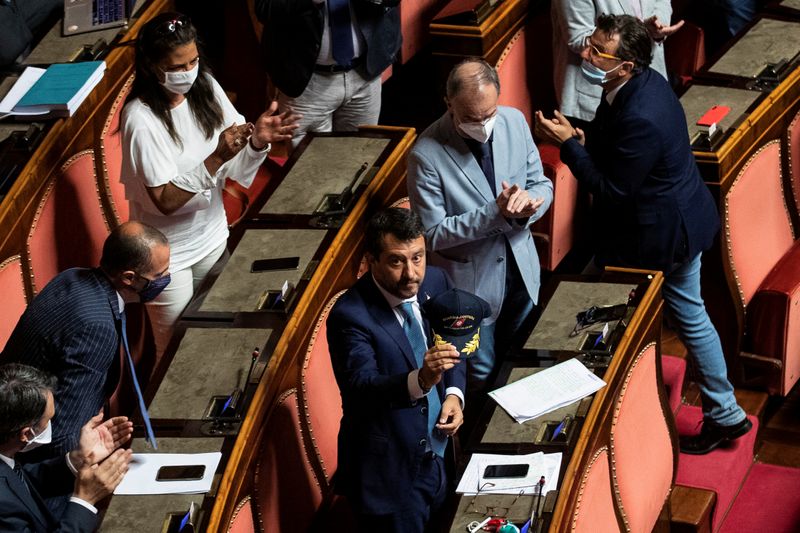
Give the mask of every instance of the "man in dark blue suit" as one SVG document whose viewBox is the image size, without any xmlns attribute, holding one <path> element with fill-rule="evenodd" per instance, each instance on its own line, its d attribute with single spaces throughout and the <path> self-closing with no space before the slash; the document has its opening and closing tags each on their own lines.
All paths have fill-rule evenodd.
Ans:
<svg viewBox="0 0 800 533">
<path fill-rule="evenodd" d="M 737 403 L 730 383 L 718 334 L 708 316 L 700 292 L 701 253 L 710 247 L 719 228 L 719 217 L 712 197 L 702 180 L 690 147 L 683 109 L 667 82 L 649 67 L 652 54 L 652 43 L 644 23 L 633 17 L 601 15 L 582 55 L 582 72 L 586 79 L 603 87 L 603 99 L 587 132 L 575 128 L 559 113 L 551 120 L 536 112 L 537 132 L 561 146 L 561 158 L 593 194 L 595 262 L 598 267 L 610 265 L 662 270 L 665 274 L 663 296 L 696 368 L 704 412 L 704 423 L 699 436 L 680 438 L 683 453 L 703 454 L 748 432 L 752 426 Z"/>
<path fill-rule="evenodd" d="M 55 413 L 53 392 L 56 381 L 53 377 L 35 368 L 17 364 L 0 366 L 0 532 L 20 531 L 40 533 L 63 532 L 78 533 L 95 531 L 99 522 L 95 504 L 113 492 L 124 476 L 132 455 L 130 450 L 117 449 L 132 435 L 132 424 L 124 417 L 117 417 L 102 423 L 102 413 L 94 417 L 81 429 L 79 443 L 76 449 L 67 454 L 40 462 L 21 465 L 16 458 L 22 450 L 32 448 L 46 440 L 51 420 Z M 45 506 L 43 498 L 55 495 L 70 496 L 70 500 L 63 512 L 54 516 Z"/>
<path fill-rule="evenodd" d="M 449 289 L 450 284 L 445 272 L 432 266 L 426 269 L 424 229 L 418 216 L 407 209 L 387 209 L 375 215 L 368 224 L 366 239 L 370 271 L 338 300 L 327 321 L 327 335 L 334 371 L 342 395 L 343 413 L 338 442 L 338 469 L 335 480 L 336 491 L 346 495 L 358 515 L 359 531 L 422 532 L 431 515 L 444 501 L 447 485 L 443 456 L 448 436 L 453 435 L 463 422 L 463 395 L 466 379 L 465 364 L 459 362 L 458 353 L 452 344 L 433 345 L 427 322 L 421 314 L 419 304 Z"/>
<path fill-rule="evenodd" d="M 118 384 L 122 319 L 125 302 L 140 301 L 153 298 L 169 281 L 169 246 L 163 234 L 154 228 L 137 222 L 128 222 L 117 227 L 105 241 L 100 268 L 92 269 L 77 268 L 66 270 L 51 280 L 30 304 L 16 326 L 2 354 L 2 362 L 19 362 L 39 368 L 57 377 L 58 383 L 54 393 L 58 411 L 52 422 L 52 443 L 25 455 L 24 462 L 59 456 L 70 451 L 77 445 L 81 427 L 99 411 Z"/>
</svg>

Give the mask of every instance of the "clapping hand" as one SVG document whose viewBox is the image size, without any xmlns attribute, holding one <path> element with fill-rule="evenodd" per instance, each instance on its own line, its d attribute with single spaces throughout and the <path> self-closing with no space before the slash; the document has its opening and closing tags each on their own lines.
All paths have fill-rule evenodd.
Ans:
<svg viewBox="0 0 800 533">
<path fill-rule="evenodd" d="M 263 148 L 268 143 L 273 143 L 291 140 L 294 131 L 299 126 L 298 121 L 303 117 L 290 109 L 279 114 L 275 114 L 278 108 L 277 101 L 273 101 L 267 110 L 258 118 L 253 127 L 251 142 L 254 148 L 258 150 Z"/>
<path fill-rule="evenodd" d="M 70 459 L 74 466 L 79 469 L 85 466 L 93 465 L 101 462 L 123 444 L 129 440 L 133 432 L 133 424 L 125 416 L 115 417 L 103 422 L 103 414 L 102 409 L 96 416 L 91 419 L 81 429 L 78 448 L 70 453 Z"/>
<path fill-rule="evenodd" d="M 506 218 L 512 218 L 523 219 L 532 216 L 544 202 L 543 198 L 532 199 L 527 191 L 515 183 L 512 187 L 507 181 L 502 181 L 503 190 L 497 197 L 496 202 L 502 215 Z"/>
<path fill-rule="evenodd" d="M 660 42 L 670 35 L 674 33 L 682 27 L 684 23 L 684 19 L 679 21 L 673 25 L 667 26 L 661 23 L 655 15 L 650 17 L 644 21 L 651 38 L 656 42 Z"/>
</svg>

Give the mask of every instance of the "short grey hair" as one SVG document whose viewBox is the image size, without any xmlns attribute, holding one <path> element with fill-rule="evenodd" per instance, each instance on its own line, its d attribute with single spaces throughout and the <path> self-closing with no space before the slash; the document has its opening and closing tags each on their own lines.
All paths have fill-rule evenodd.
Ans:
<svg viewBox="0 0 800 533">
<path fill-rule="evenodd" d="M 466 86 L 478 87 L 484 84 L 492 84 L 500 95 L 500 84 L 498 75 L 496 69 L 483 59 L 473 57 L 465 59 L 458 64 L 451 70 L 446 83 L 446 95 L 448 99 L 454 98 Z M 462 67 L 469 64 L 473 64 L 478 67 L 477 72 L 467 77 L 461 73 Z"/>
</svg>

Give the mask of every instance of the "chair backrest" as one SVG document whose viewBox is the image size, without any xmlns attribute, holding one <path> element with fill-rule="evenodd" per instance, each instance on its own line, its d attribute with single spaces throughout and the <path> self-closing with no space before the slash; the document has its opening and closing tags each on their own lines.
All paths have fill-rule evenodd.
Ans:
<svg viewBox="0 0 800 533">
<path fill-rule="evenodd" d="M 396 208 L 409 209 L 411 208 L 409 199 L 407 196 L 399 199 L 392 203 L 389 207 L 392 208 Z"/>
<path fill-rule="evenodd" d="M 761 283 L 772 268 L 791 247 L 794 241 L 792 228 L 783 192 L 781 176 L 780 145 L 777 139 L 761 147 L 747 162 L 731 186 L 724 199 L 723 214 L 725 232 L 723 238 L 727 252 L 727 262 L 734 275 L 743 306 L 747 306 Z"/>
<path fill-rule="evenodd" d="M 787 163 L 786 169 L 788 173 L 788 181 L 796 220 L 800 223 L 800 109 L 787 128 L 785 139 L 784 151 Z M 800 226 L 796 226 L 796 230 L 800 233 Z"/>
<path fill-rule="evenodd" d="M 125 189 L 120 179 L 122 160 L 121 132 L 119 128 L 121 112 L 124 106 L 125 100 L 130 92 L 135 76 L 131 75 L 126 81 L 113 103 L 111 107 L 102 130 L 100 142 L 100 152 L 103 172 L 97 179 L 102 180 L 106 195 L 109 201 L 116 225 L 129 220 L 129 203 L 125 195 Z"/>
<path fill-rule="evenodd" d="M 528 83 L 528 66 L 526 36 L 526 28 L 524 25 L 511 39 L 495 65 L 499 78 L 501 90 L 497 104 L 518 108 L 524 115 L 528 124 L 532 124 L 532 106 L 530 89 Z"/>
<path fill-rule="evenodd" d="M 228 525 L 227 533 L 256 533 L 256 529 L 251 496 L 246 496 L 238 504 Z"/>
<path fill-rule="evenodd" d="M 257 511 L 262 530 L 276 533 L 308 531 L 322 502 L 322 493 L 319 481 L 309 460 L 309 454 L 302 435 L 297 389 L 293 388 L 284 392 L 277 400 L 262 433 L 254 483 L 254 493 Z"/>
<path fill-rule="evenodd" d="M 25 310 L 27 302 L 20 255 L 15 255 L 4 260 L 0 265 L 0 292 L 3 302 L 0 306 L 0 353 L 3 350 L 20 317 Z"/>
<path fill-rule="evenodd" d="M 40 201 L 27 240 L 27 249 L 34 293 L 42 288 L 61 271 L 73 267 L 93 267 L 99 264 L 103 244 L 109 232 L 109 226 L 102 208 L 101 198 L 95 179 L 94 151 L 85 150 L 73 156 L 65 162 L 59 173 L 50 180 Z"/>
<path fill-rule="evenodd" d="M 676 77 L 681 87 L 685 87 L 706 63 L 704 33 L 702 28 L 690 22 L 686 21 L 683 26 L 668 39 L 664 44 L 665 60 L 668 72 Z"/>
<path fill-rule="evenodd" d="M 342 414 L 342 405 L 340 392 L 334 376 L 328 345 L 326 331 L 326 322 L 331 309 L 337 300 L 346 291 L 339 291 L 324 307 L 315 325 L 306 353 L 301 373 L 301 387 L 303 408 L 314 453 L 321 467 L 327 485 L 329 485 L 338 463 L 337 456 L 338 451 L 337 442 Z"/>
<path fill-rule="evenodd" d="M 575 533 L 587 533 L 602 532 L 606 533 L 619 532 L 620 528 L 616 515 L 612 492 L 608 447 L 602 446 L 593 456 L 582 476 L 579 491 L 578 499 L 572 519 L 571 531 Z"/>
<path fill-rule="evenodd" d="M 667 419 L 671 413 L 660 395 L 656 343 L 651 343 L 643 348 L 632 363 L 615 404 L 610 435 L 610 449 L 615 498 L 627 530 L 636 533 L 648 533 L 652 531 L 664 505 L 669 498 L 677 464 L 674 444 Z"/>
<path fill-rule="evenodd" d="M 400 28 L 402 36 L 402 42 L 399 55 L 400 64 L 405 64 L 420 50 L 428 43 L 429 25 L 442 3 L 442 0 L 415 0 L 411 2 L 401 2 L 399 6 L 400 22 Z"/>
</svg>

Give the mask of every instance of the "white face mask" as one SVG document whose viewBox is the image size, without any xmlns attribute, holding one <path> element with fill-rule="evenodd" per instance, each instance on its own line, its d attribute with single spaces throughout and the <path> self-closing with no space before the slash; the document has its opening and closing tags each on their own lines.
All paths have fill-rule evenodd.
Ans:
<svg viewBox="0 0 800 533">
<path fill-rule="evenodd" d="M 495 115 L 481 122 L 460 123 L 459 128 L 465 135 L 481 143 L 486 143 L 491 136 L 496 121 L 497 115 Z"/>
<path fill-rule="evenodd" d="M 173 93 L 182 95 L 188 93 L 198 76 L 199 70 L 199 61 L 190 71 L 163 72 L 165 77 L 164 81 L 160 82 L 164 88 Z"/>
<path fill-rule="evenodd" d="M 51 443 L 52 439 L 52 428 L 51 423 L 49 420 L 45 428 L 41 433 L 36 435 L 34 431 L 34 438 L 28 441 L 25 446 L 20 452 L 26 452 L 34 449 L 39 447 L 39 446 Z M 31 429 L 32 433 L 33 431 L 32 427 Z"/>
</svg>

